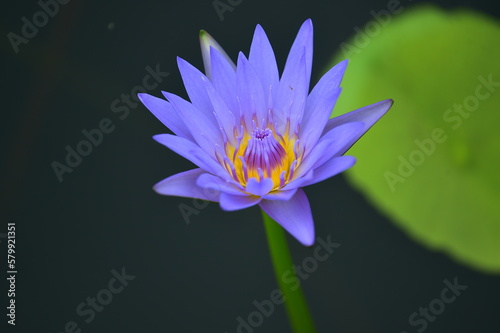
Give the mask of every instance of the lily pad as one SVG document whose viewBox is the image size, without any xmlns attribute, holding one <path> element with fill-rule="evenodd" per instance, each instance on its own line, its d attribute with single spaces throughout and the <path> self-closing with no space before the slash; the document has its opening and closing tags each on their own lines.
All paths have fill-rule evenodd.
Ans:
<svg viewBox="0 0 500 333">
<path fill-rule="evenodd" d="M 395 99 L 394 107 L 347 153 L 357 157 L 358 162 L 348 173 L 348 177 L 354 186 L 365 193 L 369 200 L 410 236 L 431 249 L 445 252 L 457 261 L 485 272 L 500 273 L 500 26 L 497 21 L 484 15 L 467 10 L 444 11 L 433 7 L 422 7 L 403 10 L 382 21 L 372 20 L 350 40 L 342 44 L 333 64 L 345 58 L 351 59 L 342 84 L 344 89 L 332 115 L 336 116 L 365 105 L 389 98 Z"/>
</svg>

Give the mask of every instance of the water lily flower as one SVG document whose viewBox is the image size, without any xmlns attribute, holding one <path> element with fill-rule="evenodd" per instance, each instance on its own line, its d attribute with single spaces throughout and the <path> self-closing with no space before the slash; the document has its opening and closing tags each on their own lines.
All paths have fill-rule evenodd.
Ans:
<svg viewBox="0 0 500 333">
<path fill-rule="evenodd" d="M 239 52 L 236 65 L 214 39 L 204 31 L 199 34 L 205 70 L 205 75 L 180 57 L 177 62 L 190 102 L 172 93 L 162 92 L 166 100 L 146 94 L 139 94 L 140 100 L 159 120 L 175 134 L 158 134 L 154 139 L 195 164 L 197 168 L 174 175 L 156 184 L 153 189 L 159 194 L 194 198 L 218 202 L 223 210 L 232 211 L 258 205 L 273 219 L 305 246 L 313 245 L 315 239 L 314 226 L 310 205 L 302 187 L 325 180 L 353 166 L 356 158 L 342 155 L 392 106 L 392 100 L 385 100 L 331 119 L 330 115 L 341 90 L 340 85 L 348 60 L 341 62 L 328 71 L 309 92 L 313 53 L 313 23 L 309 18 L 302 25 L 290 50 L 283 72 L 279 75 L 274 52 L 262 27 L 257 24 L 248 57 Z"/>
</svg>

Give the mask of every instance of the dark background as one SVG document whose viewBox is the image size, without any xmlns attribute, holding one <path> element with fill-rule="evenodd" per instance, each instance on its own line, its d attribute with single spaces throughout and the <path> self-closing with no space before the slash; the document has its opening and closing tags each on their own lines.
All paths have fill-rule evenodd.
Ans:
<svg viewBox="0 0 500 333">
<path fill-rule="evenodd" d="M 0 59 L 5 68 L 2 77 L 2 203 L 0 233 L 7 233 L 7 222 L 16 221 L 16 258 L 17 262 L 16 327 L 6 325 L 6 241 L 1 238 L 1 332 L 64 332 L 65 324 L 73 320 L 83 332 L 237 332 L 237 316 L 245 318 L 256 308 L 251 302 L 266 300 L 276 285 L 258 207 L 230 213 L 224 212 L 213 202 L 185 223 L 178 207 L 181 203 L 194 208 L 192 199 L 159 196 L 151 188 L 158 180 L 193 167 L 190 163 L 152 140 L 151 135 L 168 131 L 141 105 L 130 107 L 128 116 L 112 112 L 111 103 L 141 84 L 149 66 L 171 74 L 151 93 L 160 97 L 160 89 L 186 96 L 176 64 L 176 55 L 202 69 L 197 33 L 203 28 L 213 35 L 234 59 L 240 50 L 247 54 L 255 25 L 260 22 L 269 36 L 281 69 L 295 35 L 304 20 L 312 17 L 315 30 L 313 80 L 314 84 L 341 42 L 353 34 L 354 29 L 372 19 L 370 12 L 386 9 L 388 1 L 242 1 L 220 19 L 210 1 L 72 1 L 59 7 L 59 12 L 15 53 L 6 35 L 11 32 L 21 35 L 22 17 L 32 18 L 42 8 L 35 0 L 4 4 L 0 16 L 2 35 Z M 416 332 L 407 317 L 441 295 L 444 279 L 456 279 L 469 287 L 426 328 L 425 332 L 500 332 L 500 278 L 475 272 L 415 243 L 346 183 L 342 175 L 306 188 L 313 210 L 317 236 L 342 244 L 302 285 L 319 332 Z M 95 129 L 103 118 L 109 118 L 115 127 L 60 183 L 51 166 L 54 160 L 64 164 L 67 144 L 74 148 L 84 137 L 81 131 Z M 135 278 L 88 324 L 75 311 L 78 305 L 108 286 L 113 270 L 123 269 Z M 500 12 L 495 1 L 436 1 L 443 8 L 468 7 L 499 18 Z M 277 306 L 274 312 L 255 332 L 290 332 L 284 306 Z M 314 252 L 289 237 L 296 264 Z M 406 1 L 401 4 L 406 9 L 419 3 Z"/>
</svg>

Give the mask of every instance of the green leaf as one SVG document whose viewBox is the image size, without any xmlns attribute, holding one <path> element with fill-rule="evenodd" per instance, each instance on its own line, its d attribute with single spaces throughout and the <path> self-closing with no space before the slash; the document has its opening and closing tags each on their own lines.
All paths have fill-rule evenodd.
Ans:
<svg viewBox="0 0 500 333">
<path fill-rule="evenodd" d="M 413 238 L 431 249 L 443 251 L 461 263 L 486 272 L 500 273 L 500 25 L 493 19 L 468 10 L 443 11 L 430 6 L 414 9 L 405 9 L 385 22 L 372 21 L 370 30 L 363 28 L 352 40 L 342 44 L 334 63 L 348 57 L 350 61 L 343 82 L 343 92 L 335 108 L 333 116 L 388 98 L 394 99 L 394 106 L 347 154 L 358 157 L 357 165 L 348 172 L 349 179 L 361 191 L 387 216 Z"/>
</svg>

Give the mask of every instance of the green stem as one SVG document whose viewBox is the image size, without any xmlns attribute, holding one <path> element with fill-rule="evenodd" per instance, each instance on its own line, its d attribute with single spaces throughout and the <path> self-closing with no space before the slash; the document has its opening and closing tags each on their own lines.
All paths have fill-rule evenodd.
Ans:
<svg viewBox="0 0 500 333">
<path fill-rule="evenodd" d="M 316 332 L 314 326 L 305 298 L 299 284 L 291 283 L 286 283 L 283 278 L 285 272 L 289 282 L 291 277 L 295 277 L 296 281 L 300 281 L 293 270 L 293 264 L 287 242 L 285 233 L 282 227 L 271 218 L 263 211 L 262 212 L 271 257 L 274 268 L 276 279 L 284 297 L 287 314 L 294 333 L 312 333 Z"/>
</svg>

